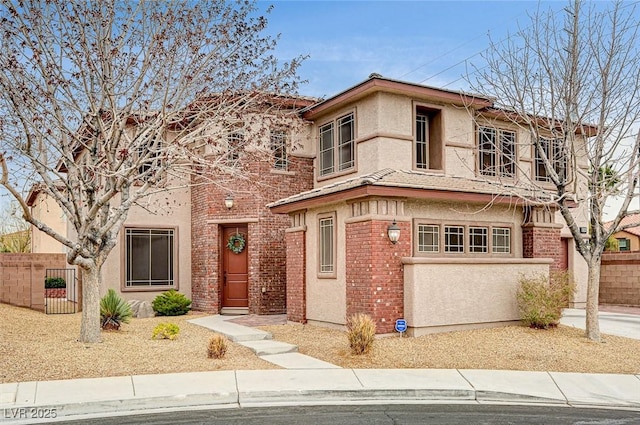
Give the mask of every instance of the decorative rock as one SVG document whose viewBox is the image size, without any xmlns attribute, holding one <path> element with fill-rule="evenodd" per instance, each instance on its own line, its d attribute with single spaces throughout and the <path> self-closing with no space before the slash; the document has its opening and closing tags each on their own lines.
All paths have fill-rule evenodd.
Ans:
<svg viewBox="0 0 640 425">
<path fill-rule="evenodd" d="M 154 317 L 155 313 L 151 305 L 148 301 L 130 300 L 129 304 L 135 318 L 147 318 Z"/>
</svg>

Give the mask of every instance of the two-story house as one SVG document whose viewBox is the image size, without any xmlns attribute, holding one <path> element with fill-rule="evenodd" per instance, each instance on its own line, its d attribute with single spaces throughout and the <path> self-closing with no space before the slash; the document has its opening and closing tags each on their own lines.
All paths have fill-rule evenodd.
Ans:
<svg viewBox="0 0 640 425">
<path fill-rule="evenodd" d="M 559 215 L 550 207 L 528 202 L 532 197 L 544 201 L 547 176 L 527 133 L 495 110 L 491 99 L 374 76 L 326 100 L 295 103 L 304 124 L 293 131 L 275 127 L 268 131 L 273 154 L 271 160 L 248 164 L 260 181 L 240 180 L 219 185 L 199 182 L 174 194 L 182 199 L 163 215 L 151 215 L 145 209 L 133 210 L 105 267 L 105 289 L 112 286 L 128 299 L 150 299 L 163 289 L 176 288 L 192 298 L 194 308 L 215 313 L 287 313 L 289 320 L 343 327 L 351 313 L 367 312 L 375 319 L 379 333 L 392 333 L 396 319 L 405 318 L 412 334 L 503 324 L 519 320 L 515 298 L 519 275 L 545 274 L 554 269 L 569 269 L 580 284 L 573 304 L 580 307 L 586 300 L 586 266 L 573 247 L 573 242 Z M 150 258 L 141 271 L 152 270 L 155 262 L 168 277 L 159 287 L 148 278 L 135 279 L 138 258 Z M 250 129 L 240 129 L 229 133 L 229 145 L 250 135 Z M 576 205 L 576 221 L 586 224 L 586 217 Z M 35 209 L 46 201 L 31 197 Z M 550 138 L 548 155 L 555 149 Z"/>
<path fill-rule="evenodd" d="M 273 212 L 290 214 L 291 224 L 287 231 L 287 312 L 289 320 L 340 325 L 353 313 L 366 312 L 375 319 L 379 333 L 392 333 L 396 319 L 405 317 L 411 334 L 493 325 L 519 320 L 515 298 L 519 277 L 569 268 L 581 284 L 573 304 L 584 304 L 586 268 L 561 220 L 552 208 L 536 206 L 527 199 L 543 200 L 548 178 L 527 134 L 493 108 L 490 99 L 372 76 L 367 80 L 307 109 L 302 116 L 313 123 L 314 148 L 314 189 L 269 204 Z M 586 217 L 576 208 L 576 220 L 586 224 Z"/>
</svg>

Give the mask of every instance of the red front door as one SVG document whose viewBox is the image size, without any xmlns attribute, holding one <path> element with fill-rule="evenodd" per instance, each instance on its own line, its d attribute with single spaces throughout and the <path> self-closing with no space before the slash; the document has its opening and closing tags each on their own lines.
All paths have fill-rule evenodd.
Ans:
<svg viewBox="0 0 640 425">
<path fill-rule="evenodd" d="M 234 227 L 223 227 L 223 268 L 222 272 L 223 286 L 223 290 L 222 307 L 248 307 L 248 248 L 247 227 Z M 245 245 L 243 249 L 237 253 L 228 248 L 227 244 L 231 238 L 236 235 L 240 235 L 245 241 Z M 239 241 L 235 244 L 238 248 Z"/>
</svg>

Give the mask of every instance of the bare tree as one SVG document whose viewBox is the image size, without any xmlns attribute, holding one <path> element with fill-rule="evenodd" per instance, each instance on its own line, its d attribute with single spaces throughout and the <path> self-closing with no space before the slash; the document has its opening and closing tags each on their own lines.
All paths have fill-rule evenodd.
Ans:
<svg viewBox="0 0 640 425">
<path fill-rule="evenodd" d="M 0 252 L 25 253 L 30 251 L 31 241 L 30 225 L 22 219 L 18 202 L 14 202 L 0 211 Z"/>
<path fill-rule="evenodd" d="M 473 90 L 495 96 L 497 108 L 493 113 L 510 121 L 531 137 L 526 142 L 535 154 L 534 173 L 529 170 L 519 173 L 520 183 L 551 195 L 547 200 L 536 198 L 528 201 L 545 204 L 560 212 L 571 232 L 577 250 L 586 261 L 588 270 L 586 335 L 590 339 L 600 341 L 598 318 L 598 301 L 601 257 L 608 239 L 613 233 L 622 229 L 621 221 L 626 215 L 638 183 L 640 138 L 633 135 L 640 123 L 640 24 L 634 4 L 620 2 L 603 4 L 574 1 L 559 13 L 539 12 L 532 17 L 530 26 L 522 29 L 502 42 L 492 43 L 485 56 L 487 66 L 476 69 Z M 576 202 L 587 209 L 590 222 L 589 238 L 584 238 L 571 211 Z M 621 205 L 611 227 L 605 227 L 603 223 L 604 206 L 616 197 Z"/>
<path fill-rule="evenodd" d="M 67 247 L 67 262 L 81 267 L 83 284 L 83 308 L 80 340 L 87 343 L 100 341 L 99 306 L 100 271 L 132 206 L 143 204 L 150 195 L 192 183 L 191 174 L 243 177 L 246 170 L 234 161 L 241 155 L 256 158 L 267 149 L 263 144 L 237 137 L 233 146 L 225 135 L 239 122 L 248 127 L 247 116 L 257 112 L 291 105 L 278 94 L 294 94 L 297 89 L 296 69 L 302 57 L 280 65 L 272 53 L 277 39 L 263 34 L 267 22 L 253 2 L 199 1 L 118 1 L 3 1 L 0 11 L 0 138 L 3 151 L 0 155 L 0 182 L 20 204 L 24 219 Z M 60 234 L 31 214 L 21 188 L 38 183 L 38 189 L 58 202 L 78 239 Z"/>
</svg>

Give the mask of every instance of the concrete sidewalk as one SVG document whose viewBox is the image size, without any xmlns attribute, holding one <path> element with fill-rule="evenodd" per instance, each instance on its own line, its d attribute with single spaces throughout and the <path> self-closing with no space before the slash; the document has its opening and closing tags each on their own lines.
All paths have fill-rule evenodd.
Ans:
<svg viewBox="0 0 640 425">
<path fill-rule="evenodd" d="M 405 369 L 383 370 L 375 369 L 314 369 L 304 370 L 220 371 L 157 375 L 149 375 L 8 384 L 0 384 L 2 423 L 20 424 L 50 422 L 53 415 L 58 421 L 127 413 L 150 413 L 169 409 L 192 408 L 231 408 L 280 405 L 366 403 L 431 403 L 527 403 L 578 406 L 626 408 L 637 410 L 640 420 L 640 375 L 580 374 L 570 373 L 473 370 Z"/>
<path fill-rule="evenodd" d="M 617 313 L 604 311 L 599 311 L 598 315 L 600 331 L 603 334 L 607 334 L 636 339 L 640 339 L 640 314 Z M 586 323 L 586 313 L 584 309 L 564 309 L 560 323 L 567 326 L 585 329 Z"/>
</svg>

